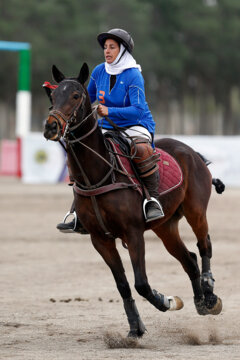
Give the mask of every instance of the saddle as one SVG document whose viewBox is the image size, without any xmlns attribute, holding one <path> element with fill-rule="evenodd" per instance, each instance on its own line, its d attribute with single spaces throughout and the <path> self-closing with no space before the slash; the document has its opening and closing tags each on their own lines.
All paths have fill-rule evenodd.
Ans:
<svg viewBox="0 0 240 360">
<path fill-rule="evenodd" d="M 131 188 L 139 192 L 143 197 L 143 193 L 141 181 L 137 174 L 133 164 L 130 160 L 130 146 L 127 140 L 117 132 L 110 131 L 104 134 L 106 140 L 106 144 L 109 149 L 109 151 L 115 155 L 118 166 L 121 171 L 125 173 L 128 178 L 130 183 L 115 183 L 108 185 L 102 186 L 96 189 L 90 190 L 85 190 L 80 188 L 74 183 L 74 190 L 79 194 L 85 196 L 96 196 L 111 191 L 127 188 Z M 182 170 L 176 160 L 169 154 L 162 149 L 156 148 L 156 151 L 161 155 L 158 162 L 159 174 L 159 195 L 163 195 L 177 188 L 182 184 L 183 178 Z"/>
</svg>

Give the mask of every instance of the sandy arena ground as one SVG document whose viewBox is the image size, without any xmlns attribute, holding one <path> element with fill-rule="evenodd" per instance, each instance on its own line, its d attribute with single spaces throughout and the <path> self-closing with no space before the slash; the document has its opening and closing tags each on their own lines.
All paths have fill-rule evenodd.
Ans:
<svg viewBox="0 0 240 360">
<path fill-rule="evenodd" d="M 239 259 L 240 249 L 240 189 L 227 189 L 223 196 L 213 192 L 209 207 L 208 216 L 213 249 L 212 269 L 216 280 L 215 291 L 223 300 L 223 313 L 217 316 L 202 317 L 197 314 L 194 305 L 190 281 L 178 262 L 167 253 L 160 240 L 151 232 L 146 232 L 146 262 L 149 281 L 152 287 L 168 295 L 178 295 L 184 300 L 185 306 L 181 311 L 161 313 L 137 294 L 134 288 L 133 274 L 127 250 L 123 249 L 119 240 L 118 245 L 137 306 L 148 332 L 140 341 L 126 342 L 125 337 L 128 331 L 128 325 L 121 300 L 110 271 L 91 244 L 89 236 L 73 234 L 64 235 L 56 230 L 55 226 L 62 218 L 71 202 L 71 188 L 63 184 L 55 185 L 24 185 L 14 179 L 0 178 L 0 281 L 1 285 L 0 300 L 0 359 L 42 360 L 109 359 L 130 359 L 134 360 L 165 359 L 209 359 L 223 360 L 240 359 L 240 263 Z M 190 250 L 197 252 L 196 241 L 192 232 L 188 225 L 182 220 L 181 229 L 182 237 Z"/>
</svg>

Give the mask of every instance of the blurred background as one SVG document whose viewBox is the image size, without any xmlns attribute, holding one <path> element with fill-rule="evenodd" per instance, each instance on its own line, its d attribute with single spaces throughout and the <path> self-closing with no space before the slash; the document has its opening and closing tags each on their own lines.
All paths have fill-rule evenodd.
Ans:
<svg viewBox="0 0 240 360">
<path fill-rule="evenodd" d="M 30 71 L 29 86 L 31 94 L 31 111 L 30 132 L 42 132 L 43 122 L 47 115 L 49 103 L 42 86 L 44 81 L 52 81 L 51 67 L 54 63 L 68 76 L 77 75 L 83 62 L 87 62 L 91 71 L 98 63 L 103 62 L 103 53 L 96 39 L 98 33 L 117 27 L 122 28 L 130 32 L 135 42 L 134 57 L 142 66 L 145 83 L 147 100 L 156 122 L 156 133 L 162 136 L 169 135 L 176 137 L 184 135 L 191 139 L 195 136 L 207 137 L 210 144 L 214 144 L 214 138 L 219 137 L 227 139 L 232 152 L 231 144 L 237 148 L 240 132 L 240 49 L 239 45 L 240 33 L 240 0 L 234 0 L 120 0 L 116 1 L 100 0 L 25 0 L 24 4 L 19 0 L 0 0 L 0 41 L 22 42 L 30 44 Z M 16 140 L 16 94 L 19 89 L 19 70 L 20 52 L 0 50 L 0 140 Z M 237 159 L 234 164 L 235 178 L 240 186 L 240 176 L 236 170 Z M 226 149 L 225 142 L 220 142 L 220 149 Z M 44 164 L 44 153 L 37 159 Z M 216 150 L 216 158 L 220 150 Z"/>
</svg>

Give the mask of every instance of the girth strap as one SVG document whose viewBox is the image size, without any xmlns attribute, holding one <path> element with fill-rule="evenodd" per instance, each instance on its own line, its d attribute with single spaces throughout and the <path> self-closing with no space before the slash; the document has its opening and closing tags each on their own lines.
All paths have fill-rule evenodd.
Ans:
<svg viewBox="0 0 240 360">
<path fill-rule="evenodd" d="M 110 239 L 115 239 L 114 235 L 110 232 L 109 232 L 104 223 L 100 212 L 96 197 L 94 196 L 92 196 L 90 197 L 92 202 L 93 208 L 95 212 L 95 214 L 99 224 L 107 237 Z"/>
<path fill-rule="evenodd" d="M 94 189 L 90 190 L 86 190 L 82 189 L 75 184 L 73 186 L 75 192 L 80 195 L 88 197 L 91 196 L 95 196 L 99 195 L 115 190 L 130 188 L 131 188 L 136 191 L 139 185 L 135 184 L 131 184 L 122 182 L 118 182 L 120 183 L 115 183 L 99 187 L 99 188 Z"/>
</svg>

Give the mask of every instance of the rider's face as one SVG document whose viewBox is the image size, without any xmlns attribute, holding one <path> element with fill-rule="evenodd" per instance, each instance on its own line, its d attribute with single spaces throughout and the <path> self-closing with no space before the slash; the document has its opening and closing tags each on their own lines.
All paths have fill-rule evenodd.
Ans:
<svg viewBox="0 0 240 360">
<path fill-rule="evenodd" d="M 110 64 L 115 60 L 119 53 L 120 49 L 119 45 L 115 40 L 111 39 L 107 39 L 105 42 L 104 47 L 104 51 L 105 61 L 109 64 Z"/>
</svg>

